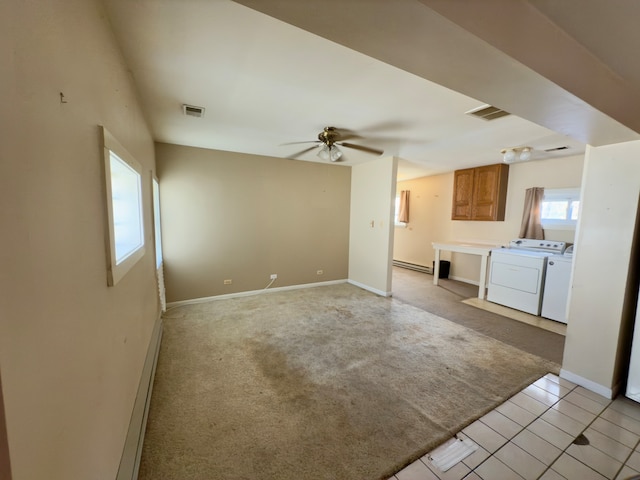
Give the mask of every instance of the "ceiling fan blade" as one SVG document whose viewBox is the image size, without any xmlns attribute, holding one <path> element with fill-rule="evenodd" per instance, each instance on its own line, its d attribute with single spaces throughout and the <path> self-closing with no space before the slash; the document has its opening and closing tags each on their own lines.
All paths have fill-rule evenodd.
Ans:
<svg viewBox="0 0 640 480">
<path fill-rule="evenodd" d="M 314 140 L 312 141 L 308 141 L 290 142 L 280 144 L 280 146 L 289 145 L 299 144 L 312 143 L 322 143 L 318 140 Z"/>
<path fill-rule="evenodd" d="M 356 139 L 361 139 L 364 138 L 353 130 L 339 127 L 334 127 L 338 135 L 338 140 L 340 141 Z"/>
<path fill-rule="evenodd" d="M 364 137 L 353 132 L 349 132 L 343 133 L 341 131 L 340 137 L 340 141 L 348 140 L 352 140 L 363 139 Z"/>
<path fill-rule="evenodd" d="M 294 159 L 318 147 L 318 145 L 313 145 L 315 146 L 309 147 L 293 154 L 287 156 L 286 158 L 290 159 Z M 309 143 L 307 142 L 297 142 L 300 143 Z"/>
<path fill-rule="evenodd" d="M 350 148 L 363 151 L 369 153 L 373 154 L 380 155 L 384 153 L 384 150 L 377 149 L 360 145 L 357 145 L 345 142 L 339 142 L 338 145 L 348 148 Z"/>
</svg>

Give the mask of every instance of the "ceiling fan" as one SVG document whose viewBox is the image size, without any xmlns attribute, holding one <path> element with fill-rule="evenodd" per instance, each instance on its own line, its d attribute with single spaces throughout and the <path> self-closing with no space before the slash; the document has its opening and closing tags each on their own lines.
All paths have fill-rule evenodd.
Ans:
<svg viewBox="0 0 640 480">
<path fill-rule="evenodd" d="M 328 126 L 323 129 L 317 136 L 318 140 L 305 142 L 293 142 L 288 144 L 307 143 L 316 143 L 317 145 L 307 148 L 288 157 L 289 158 L 295 158 L 320 146 L 321 148 L 317 154 L 321 159 L 336 162 L 340 160 L 343 154 L 338 146 L 362 151 L 370 154 L 381 155 L 384 151 L 379 149 L 345 142 L 344 140 L 359 137 L 352 132 L 345 130 L 342 134 L 336 127 Z"/>
</svg>

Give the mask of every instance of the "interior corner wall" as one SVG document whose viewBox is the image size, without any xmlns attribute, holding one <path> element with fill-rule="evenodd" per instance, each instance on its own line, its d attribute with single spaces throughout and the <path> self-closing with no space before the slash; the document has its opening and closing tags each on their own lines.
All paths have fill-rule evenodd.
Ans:
<svg viewBox="0 0 640 480">
<path fill-rule="evenodd" d="M 631 263 L 631 256 L 640 191 L 640 140 L 601 147 L 588 147 L 582 186 L 581 209 L 576 239 L 567 331 L 562 368 L 562 374 L 571 380 L 595 390 L 604 395 L 614 394 L 623 380 L 625 344 L 630 333 L 630 319 L 625 318 L 624 305 L 628 287 L 628 278 L 638 266 Z"/>
<path fill-rule="evenodd" d="M 13 480 L 116 479 L 150 336 L 159 313 L 154 264 L 151 197 L 151 172 L 154 168 L 154 145 L 140 107 L 133 82 L 112 33 L 101 0 L 38 0 L 0 2 L 1 109 L 0 114 L 0 222 L 2 226 L 2 246 L 0 253 L 0 364 L 9 451 Z M 104 125 L 143 167 L 143 195 L 146 254 L 115 287 L 107 287 L 105 199 L 99 125 Z"/>
<path fill-rule="evenodd" d="M 182 301 L 264 289 L 270 282 L 271 273 L 279 276 L 270 286 L 274 288 L 348 279 L 349 212 L 351 168 L 343 165 L 300 161 L 159 143 L 156 147 L 161 203 L 164 271 L 168 302 Z"/>
<path fill-rule="evenodd" d="M 379 294 L 387 296 L 391 294 L 395 199 L 398 158 L 388 157 L 352 166 L 351 191 L 351 207 L 349 257 L 349 278 L 350 282 Z"/>
</svg>

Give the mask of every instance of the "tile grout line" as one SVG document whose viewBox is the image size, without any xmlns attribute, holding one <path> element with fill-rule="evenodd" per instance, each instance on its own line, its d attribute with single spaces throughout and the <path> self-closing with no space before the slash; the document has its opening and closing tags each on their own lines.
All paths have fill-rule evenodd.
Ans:
<svg viewBox="0 0 640 480">
<path fill-rule="evenodd" d="M 557 403 L 566 396 L 577 388 L 577 385 L 573 386 L 564 396 L 558 396 L 558 400 L 549 407 L 533 397 L 529 395 L 524 391 L 527 387 L 519 392 L 517 393 L 523 393 L 528 396 L 528 397 L 541 403 L 547 407 L 543 412 L 536 416 L 536 418 L 524 426 L 514 435 L 509 439 L 507 439 L 507 442 L 500 446 L 496 451 L 492 453 L 475 467 L 471 469 L 470 473 L 475 473 L 479 476 L 476 472 L 477 467 L 478 468 L 487 461 L 491 458 L 495 456 L 496 453 L 506 445 L 511 442 L 513 438 L 514 438 L 522 432 L 529 426 L 537 420 L 539 419 Z M 564 452 L 564 449 L 560 454 L 550 465 L 546 466 L 545 470 L 540 474 L 543 475 L 551 466 Z M 501 462 L 499 458 L 495 458 L 502 463 L 511 470 L 517 475 L 521 477 L 521 475 L 503 462 Z M 498 434 L 502 436 L 502 435 L 490 426 L 486 424 L 480 419 L 477 420 L 482 423 L 489 428 Z M 537 436 L 544 441 L 553 445 L 545 439 L 539 436 L 533 432 L 530 433 Z M 503 402 L 505 403 L 513 398 L 516 394 Z M 556 395 L 552 393 L 539 387 L 538 387 L 547 392 L 553 395 Z M 532 457 L 541 462 L 541 460 L 532 455 Z M 545 376 L 540 377 L 537 381 L 543 378 L 546 378 L 546 374 Z M 529 385 L 529 386 L 534 385 L 535 381 Z M 521 448 L 517 445 L 515 443 L 516 447 Z M 558 382 L 557 384 L 559 387 L 560 385 Z M 529 411 L 529 413 L 535 414 Z M 523 406 L 522 408 L 526 410 Z M 508 417 L 504 416 L 507 418 L 510 418 Z M 527 453 L 529 452 L 524 451 Z M 557 382 L 552 382 L 555 383 Z M 564 387 L 567 388 L 569 387 Z"/>
<path fill-rule="evenodd" d="M 575 384 L 571 387 L 562 384 L 551 378 L 547 378 L 548 374 L 543 376 L 520 391 L 504 401 L 501 405 L 507 402 L 520 393 L 522 393 L 529 398 L 538 402 L 546 407 L 540 414 L 536 414 L 514 402 L 515 405 L 535 416 L 535 418 L 524 425 L 521 424 L 495 408 L 483 416 L 483 417 L 492 412 L 495 412 L 521 427 L 507 437 L 491 426 L 483 421 L 481 417 L 477 419 L 482 425 L 506 440 L 505 443 L 503 443 L 473 468 L 465 464 L 463 458 L 457 465 L 461 463 L 469 470 L 464 477 L 473 473 L 483 479 L 477 471 L 478 467 L 479 468 L 493 457 L 504 466 L 520 477 L 523 477 L 509 465 L 503 462 L 495 454 L 507 445 L 511 444 L 529 454 L 532 458 L 545 465 L 544 469 L 537 478 L 539 479 L 551 470 L 555 473 L 559 473 L 552 468 L 562 456 L 566 454 L 573 460 L 599 475 L 606 476 L 597 470 L 571 454 L 568 450 L 579 436 L 584 434 L 598 419 L 602 419 L 610 423 L 619 429 L 624 430 L 636 436 L 640 435 L 614 422 L 603 417 L 604 412 L 611 408 L 615 400 L 605 399 L 609 401 L 605 405 L 595 399 L 583 394 L 577 390 L 579 385 Z M 553 443 L 534 432 L 529 430 L 530 433 L 546 443 L 557 448 L 560 452 L 548 465 L 543 461 L 523 448 L 513 442 L 513 439 L 523 432 L 537 420 L 542 420 L 568 436 L 573 437 L 573 441 L 561 450 Z M 582 425 L 580 432 L 576 436 L 570 433 L 542 417 L 562 400 L 564 400 L 569 404 L 574 407 L 585 411 L 595 415 L 594 418 L 585 425 L 579 420 L 556 409 L 558 413 Z M 591 447 L 612 460 L 621 464 L 612 478 L 616 478 L 626 466 L 632 470 L 627 463 L 640 446 L 640 437 L 635 442 L 634 447 L 630 447 L 605 433 L 594 428 L 594 430 L 609 440 L 630 448 L 630 452 L 622 462 L 605 451 L 595 446 L 591 445 Z M 566 398 L 566 397 L 573 393 L 592 402 L 598 403 L 602 408 L 599 413 L 595 413 L 588 410 Z M 558 398 L 550 406 L 524 391 L 531 386 L 533 386 L 549 394 Z M 554 383 L 560 387 L 567 389 L 566 393 L 558 395 L 534 383 L 546 378 L 550 382 Z M 416 459 L 439 479 L 444 478 L 431 468 L 422 458 Z M 477 443 L 475 439 L 466 434 L 462 430 L 453 436 L 457 438 L 460 433 Z M 618 413 L 624 417 L 635 418 L 623 412 L 613 408 Z M 400 480 L 395 474 L 388 480 Z M 556 374 L 554 376 L 561 380 Z"/>
<path fill-rule="evenodd" d="M 616 478 L 625 467 L 628 461 L 640 444 L 640 439 L 638 439 L 628 455 L 625 460 L 621 462 L 604 451 L 597 447 L 593 446 L 592 447 L 613 460 L 621 463 L 621 465 L 615 473 L 615 474 L 612 478 Z M 588 468 L 592 470 L 598 474 L 604 476 L 603 474 L 599 472 L 589 465 L 586 464 L 572 455 L 567 451 L 575 442 L 571 442 L 565 449 L 561 451 L 560 455 L 553 460 L 541 474 L 538 478 L 541 478 L 548 470 L 552 469 L 552 467 L 559 458 L 565 453 Z M 615 400 L 610 400 L 604 407 L 581 431 L 575 438 L 581 435 L 583 435 L 586 430 L 588 430 L 597 419 L 602 418 L 602 414 L 608 409 L 610 408 L 614 401 Z M 556 405 L 561 399 L 565 399 L 569 403 L 573 405 L 578 408 L 583 408 L 564 398 L 570 394 L 570 393 L 574 392 L 584 398 L 591 400 L 593 400 L 577 391 L 576 391 L 579 386 L 575 385 L 563 397 L 559 397 L 558 401 L 553 404 Z M 618 428 L 629 431 L 631 433 L 635 433 L 628 430 L 624 427 L 620 425 L 610 422 Z M 604 433 L 601 434 L 609 439 L 618 443 L 617 440 Z M 539 416 L 536 420 L 540 418 L 548 411 L 554 406 L 552 405 Z M 617 412 L 622 415 L 627 416 L 624 412 Z M 605 417 L 604 420 L 608 420 Z"/>
<path fill-rule="evenodd" d="M 534 422 L 539 419 L 545 420 L 541 417 L 550 410 L 561 400 L 565 399 L 569 403 L 574 406 L 578 408 L 583 408 L 566 399 L 566 398 L 570 393 L 574 392 L 578 395 L 589 400 L 593 400 L 588 397 L 584 395 L 577 391 L 576 391 L 579 385 L 575 385 L 569 389 L 565 394 L 561 396 L 557 396 L 558 400 L 553 403 L 553 404 L 549 406 L 533 420 L 530 422 L 509 439 L 507 439 L 507 442 L 499 447 L 495 452 L 491 453 L 491 455 L 484 460 L 473 469 L 472 468 L 471 472 L 476 473 L 476 469 L 492 457 L 494 457 L 497 452 L 509 443 L 512 443 L 512 440 Z M 578 435 L 573 436 L 573 435 L 569 433 L 554 425 L 553 426 L 557 428 L 561 431 L 565 433 L 574 437 L 574 441 L 569 444 L 568 446 L 561 450 L 560 454 L 548 465 L 546 467 L 543 471 L 538 478 L 541 478 L 548 470 L 552 470 L 552 467 L 559 458 L 565 453 L 588 468 L 600 475 L 602 474 L 589 465 L 585 464 L 580 460 L 576 458 L 567 451 L 574 443 L 576 438 L 583 434 L 602 414 L 614 401 L 610 400 L 599 413 L 595 415 L 594 419 L 585 426 L 583 428 Z M 625 461 L 615 474 L 618 475 L 625 465 L 628 460 L 635 450 L 634 448 Z M 526 388 L 518 393 L 523 393 L 530 398 L 535 400 L 541 403 L 539 400 L 525 392 Z M 490 426 L 483 422 L 479 418 L 479 421 L 492 430 L 502 436 L 502 435 Z M 596 447 L 592 447 L 604 454 L 610 457 L 610 455 Z M 546 442 L 552 444 L 547 440 L 543 438 L 538 436 L 535 432 L 531 432 L 532 434 L 537 436 Z M 555 395 L 553 392 L 550 392 L 541 387 L 538 387 L 536 384 L 536 387 L 541 389 L 548 393 Z M 514 470 L 507 465 L 501 462 L 511 470 L 518 475 L 520 474 Z M 541 462 L 541 460 L 536 457 L 532 455 L 532 457 Z M 636 444 L 636 448 L 640 441 L 639 439 Z M 611 457 L 613 460 L 617 460 L 615 458 Z M 530 385 L 530 386 L 535 384 L 535 382 Z M 544 375 L 541 379 L 546 377 Z M 623 427 L 617 426 L 620 428 L 625 428 Z M 497 460 L 500 461 L 499 457 Z M 559 386 L 561 384 L 557 383 Z M 564 388 L 569 388 L 568 386 Z M 620 413 L 624 415 L 621 411 Z M 509 399 L 505 401 L 509 401 Z M 527 453 L 529 452 L 524 451 Z M 555 383 L 557 382 L 552 382 Z M 598 403 L 600 402 L 595 402 Z M 534 412 L 529 412 L 532 413 Z M 558 412 L 561 413 L 563 412 Z M 611 439 L 614 440 L 616 439 Z M 513 444 L 516 445 L 518 444 Z"/>
<path fill-rule="evenodd" d="M 552 470 L 552 465 L 554 465 L 557 460 L 564 454 L 566 450 L 573 442 L 568 446 L 564 448 L 566 449 L 560 451 L 559 455 L 551 461 L 541 473 L 538 477 L 539 480 L 542 476 L 543 476 L 550 470 Z M 553 404 L 555 405 L 560 402 L 560 400 L 564 399 L 568 402 L 565 397 L 567 396 L 574 391 L 577 387 L 577 385 L 574 385 L 564 396 L 560 397 L 559 397 L 558 401 Z M 550 407 L 541 414 L 536 420 L 541 418 L 542 416 L 543 415 L 553 407 L 553 405 Z M 541 437 L 537 437 L 545 441 L 549 442 L 545 439 Z M 536 432 L 532 432 L 532 434 L 537 436 Z M 575 405 L 573 403 L 569 402 L 573 405 Z M 593 422 L 595 419 L 591 421 Z M 560 386 L 559 382 L 558 385 Z M 583 428 L 582 433 L 584 430 Z M 560 475 L 559 472 L 558 475 Z M 564 387 L 567 388 L 569 387 Z M 561 413 L 563 412 L 558 412 Z"/>
<path fill-rule="evenodd" d="M 562 450 L 559 456 L 554 459 L 547 467 L 538 478 L 541 478 L 548 470 L 552 470 L 560 475 L 557 471 L 553 470 L 552 467 L 562 455 L 566 453 L 568 455 L 572 458 L 584 465 L 598 474 L 604 476 L 598 472 L 590 466 L 585 464 L 581 461 L 572 456 L 572 455 L 566 451 L 573 445 L 578 436 L 583 435 L 586 430 L 599 418 L 602 413 L 608 407 L 605 407 L 602 411 L 593 418 L 581 431 L 578 435 L 574 437 L 574 441 Z M 584 398 L 588 398 L 576 391 L 579 385 L 575 385 L 565 396 L 565 397 L 573 392 L 584 397 Z M 564 399 L 569 403 L 574 406 L 578 408 L 583 408 L 568 400 Z"/>
<path fill-rule="evenodd" d="M 552 469 L 552 467 L 559 458 L 565 453 L 588 468 L 592 470 L 598 474 L 604 477 L 604 475 L 596 470 L 592 467 L 584 463 L 572 455 L 567 450 L 575 443 L 573 442 L 567 446 L 553 462 L 544 470 L 538 478 L 541 478 L 548 470 Z M 595 416 L 581 431 L 575 438 L 581 435 L 584 435 L 584 432 L 589 429 L 592 425 L 597 419 L 601 418 L 602 414 L 612 405 L 614 400 L 610 400 L 599 413 L 594 415 Z M 636 443 L 635 447 L 631 449 L 631 451 L 628 455 L 625 460 L 615 473 L 615 474 L 612 478 L 616 478 L 622 470 L 626 466 L 629 459 L 633 454 L 636 449 L 640 443 L 640 438 Z M 572 392 L 574 392 L 584 398 L 591 400 L 590 398 L 584 395 L 577 391 L 579 385 L 575 385 L 565 396 L 559 399 L 563 399 L 567 396 Z M 619 461 L 607 453 L 594 446 L 592 447 L 615 461 Z M 617 441 L 617 440 L 603 433 L 601 434 L 613 441 Z M 612 422 L 609 422 L 621 429 L 627 430 L 625 428 Z M 578 408 L 583 408 L 566 399 L 565 400 L 573 405 Z M 540 418 L 544 413 L 537 417 Z M 620 411 L 622 415 L 626 415 Z M 554 405 L 560 401 L 558 400 Z M 544 412 L 546 413 L 549 409 Z"/>
<path fill-rule="evenodd" d="M 636 441 L 635 445 L 627 456 L 624 462 L 623 461 L 621 467 L 617 470 L 615 476 L 612 478 L 616 479 L 621 472 L 627 465 L 627 463 L 631 457 L 636 451 L 636 450 L 640 444 L 640 438 Z M 614 424 L 615 425 L 619 428 L 626 430 L 624 427 Z M 613 402 L 613 399 L 607 407 L 607 409 L 610 407 Z M 606 434 L 607 438 L 610 438 L 615 441 L 616 440 L 612 438 L 607 435 Z M 623 415 L 628 416 L 621 412 L 620 412 Z M 597 417 L 595 418 L 600 418 L 600 415 Z M 606 455 L 606 452 L 602 452 L 605 453 Z M 603 419 L 606 420 L 608 419 Z"/>
<path fill-rule="evenodd" d="M 625 467 L 628 461 L 638 447 L 640 443 L 640 438 L 636 441 L 635 445 L 622 463 L 622 464 L 615 473 L 615 475 L 611 478 L 615 479 Z M 581 433 L 582 434 L 598 419 L 602 418 L 602 414 L 611 407 L 615 399 L 610 401 L 605 407 L 585 428 Z M 603 418 L 603 420 L 608 421 L 619 429 L 625 430 L 631 433 L 635 433 L 629 430 L 622 426 Z M 618 460 L 611 456 L 607 453 L 594 446 L 592 447 L 605 455 L 606 455 L 618 462 Z M 616 439 L 604 433 L 600 432 L 609 439 L 613 441 L 618 441 Z M 605 476 L 588 465 L 583 464 L 595 471 L 599 474 Z M 569 452 L 568 454 L 573 458 L 581 462 L 580 460 L 575 458 Z M 629 416 L 621 412 L 617 412 L 624 416 Z M 576 393 L 580 395 L 577 391 Z M 583 395 L 583 397 L 588 398 Z M 598 430 L 595 431 L 599 432 Z"/>
</svg>

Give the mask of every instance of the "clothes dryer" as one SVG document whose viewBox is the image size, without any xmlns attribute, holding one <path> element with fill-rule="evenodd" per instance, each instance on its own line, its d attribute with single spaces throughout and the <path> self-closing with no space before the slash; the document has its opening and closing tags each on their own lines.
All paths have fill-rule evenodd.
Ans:
<svg viewBox="0 0 640 480">
<path fill-rule="evenodd" d="M 535 315 L 540 316 L 548 256 L 563 253 L 567 243 L 563 242 L 529 239 L 517 239 L 511 241 L 508 248 L 493 249 L 491 253 L 487 300 L 499 304 Z"/>
</svg>

